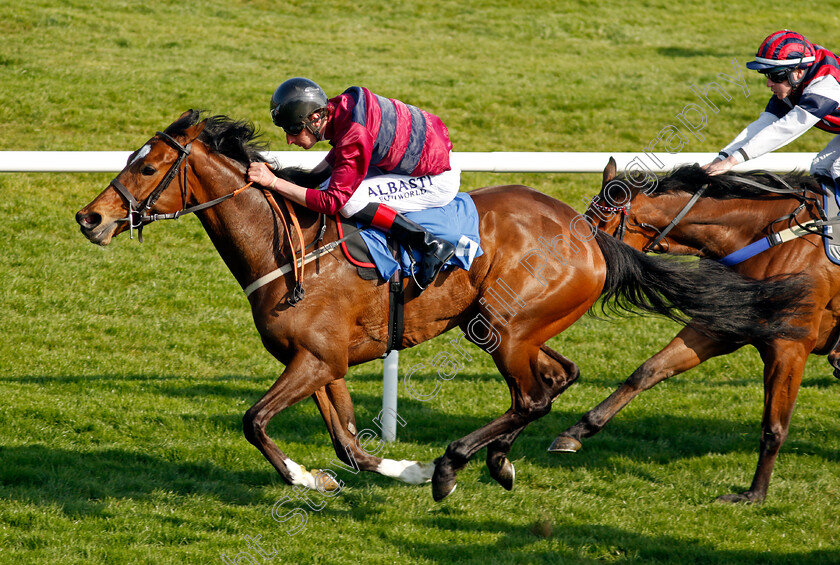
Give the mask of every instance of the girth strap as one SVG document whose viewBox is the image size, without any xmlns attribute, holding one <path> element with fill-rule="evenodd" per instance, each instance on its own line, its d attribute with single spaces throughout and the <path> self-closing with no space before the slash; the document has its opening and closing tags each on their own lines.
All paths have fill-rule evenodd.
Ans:
<svg viewBox="0 0 840 565">
<path fill-rule="evenodd" d="M 766 250 L 791 240 L 810 235 L 818 235 L 825 236 L 813 229 L 828 225 L 840 224 L 840 218 L 829 220 L 817 220 L 800 225 L 794 226 L 777 233 L 773 233 L 746 246 L 720 259 L 719 262 L 725 266 L 731 266 L 736 265 L 761 253 Z"/>
<path fill-rule="evenodd" d="M 392 351 L 402 349 L 401 345 L 403 337 L 404 327 L 405 287 L 403 283 L 402 273 L 402 269 L 398 267 L 392 276 L 388 283 L 389 293 L 389 305 L 388 338 L 384 358 Z M 399 245 L 393 241 L 391 247 L 393 252 L 399 253 Z"/>
</svg>

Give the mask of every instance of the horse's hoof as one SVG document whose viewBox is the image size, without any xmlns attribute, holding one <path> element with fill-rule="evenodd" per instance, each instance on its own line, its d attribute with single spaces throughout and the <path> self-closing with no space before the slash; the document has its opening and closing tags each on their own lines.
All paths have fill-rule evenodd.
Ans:
<svg viewBox="0 0 840 565">
<path fill-rule="evenodd" d="M 310 472 L 315 480 L 315 488 L 321 492 L 333 492 L 341 489 L 342 485 L 336 480 L 331 472 L 322 471 L 318 469 L 312 469 Z"/>
<path fill-rule="evenodd" d="M 583 446 L 579 441 L 569 436 L 559 435 L 548 449 L 549 452 L 576 452 Z"/>
<path fill-rule="evenodd" d="M 512 463 L 507 458 L 503 458 L 501 466 L 494 471 L 491 469 L 491 476 L 502 486 L 509 491 L 513 488 L 515 480 L 515 469 Z"/>
<path fill-rule="evenodd" d="M 436 483 L 433 484 L 433 498 L 435 502 L 439 502 L 454 492 L 457 487 L 457 483 L 454 480 L 443 485 Z"/>
<path fill-rule="evenodd" d="M 726 503 L 731 504 L 740 503 L 744 504 L 759 503 L 763 501 L 763 498 L 758 498 L 748 491 L 740 494 L 731 494 L 719 496 L 715 501 L 719 503 Z"/>
<path fill-rule="evenodd" d="M 840 368 L 836 368 L 833 372 L 833 376 L 836 378 L 840 379 Z"/>
<path fill-rule="evenodd" d="M 449 496 L 455 490 L 457 481 L 456 473 L 450 470 L 449 466 L 444 463 L 442 465 L 443 458 L 436 460 L 437 464 L 435 470 L 432 480 L 432 489 L 433 499 L 438 502 Z"/>
</svg>

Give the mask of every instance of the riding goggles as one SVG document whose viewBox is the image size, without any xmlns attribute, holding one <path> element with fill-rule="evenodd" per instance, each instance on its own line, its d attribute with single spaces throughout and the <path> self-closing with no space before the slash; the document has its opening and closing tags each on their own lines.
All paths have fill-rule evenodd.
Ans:
<svg viewBox="0 0 840 565">
<path fill-rule="evenodd" d="M 301 132 L 307 124 L 304 121 L 299 123 L 290 125 L 281 126 L 285 133 L 292 136 L 296 136 L 301 133 Z"/>
<path fill-rule="evenodd" d="M 763 73 L 769 80 L 775 83 L 780 83 L 784 82 L 789 79 L 788 73 L 790 69 L 773 69 L 763 72 Z"/>
</svg>

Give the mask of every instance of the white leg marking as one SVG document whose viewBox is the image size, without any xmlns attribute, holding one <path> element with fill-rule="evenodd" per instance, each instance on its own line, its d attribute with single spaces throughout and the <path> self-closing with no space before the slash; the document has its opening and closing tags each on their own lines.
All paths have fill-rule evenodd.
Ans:
<svg viewBox="0 0 840 565">
<path fill-rule="evenodd" d="M 285 459 L 284 463 L 292 476 L 292 481 L 294 485 L 301 485 L 314 490 L 317 485 L 315 477 L 310 471 L 299 465 L 290 459 Z"/>
<path fill-rule="evenodd" d="M 385 476 L 400 480 L 407 483 L 417 485 L 429 482 L 433 475 L 435 468 L 434 463 L 423 463 L 416 461 L 403 460 L 399 461 L 384 458 L 375 471 Z"/>
</svg>

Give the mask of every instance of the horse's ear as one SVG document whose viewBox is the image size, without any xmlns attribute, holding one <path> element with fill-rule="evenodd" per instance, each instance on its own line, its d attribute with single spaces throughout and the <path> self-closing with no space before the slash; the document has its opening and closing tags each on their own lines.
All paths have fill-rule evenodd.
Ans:
<svg viewBox="0 0 840 565">
<path fill-rule="evenodd" d="M 617 164 L 614 158 L 611 156 L 608 163 L 605 168 L 603 172 L 602 189 L 607 186 L 607 184 L 615 178 L 617 173 Z"/>
<path fill-rule="evenodd" d="M 207 124 L 207 120 L 205 119 L 191 127 L 190 130 L 193 133 L 194 137 L 198 137 L 201 133 Z"/>
<path fill-rule="evenodd" d="M 189 137 L 193 139 L 197 138 L 201 133 L 205 127 L 207 120 L 203 119 L 188 128 Z M 190 109 L 183 113 L 179 119 L 195 115 L 197 119 L 200 112 L 192 109 Z"/>
<path fill-rule="evenodd" d="M 181 114 L 181 115 L 176 122 L 183 120 L 187 118 L 191 118 L 190 122 L 193 122 L 198 119 L 199 119 L 201 112 L 200 110 L 190 109 Z M 201 120 L 200 122 L 196 123 L 188 129 L 195 134 L 193 135 L 198 135 L 204 128 L 206 124 L 206 120 Z"/>
</svg>

